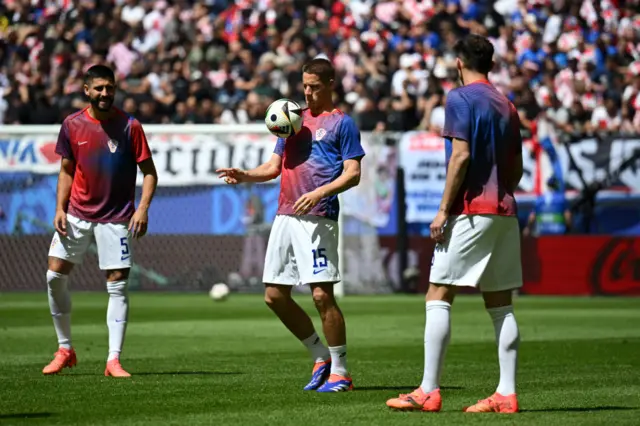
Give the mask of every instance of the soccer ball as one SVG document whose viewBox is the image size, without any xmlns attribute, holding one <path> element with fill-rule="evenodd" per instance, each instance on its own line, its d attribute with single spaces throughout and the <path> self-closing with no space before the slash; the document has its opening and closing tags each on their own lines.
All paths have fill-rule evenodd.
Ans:
<svg viewBox="0 0 640 426">
<path fill-rule="evenodd" d="M 226 300 L 229 295 L 230 291 L 229 287 L 224 283 L 215 283 L 212 287 L 209 293 L 209 297 L 215 301 L 221 301 Z"/>
<path fill-rule="evenodd" d="M 267 109 L 265 119 L 265 123 L 270 132 L 274 135 L 281 138 L 286 138 L 295 134 L 301 130 L 303 122 L 302 115 L 302 109 L 294 100 L 286 99 L 280 99 L 272 103 Z"/>
</svg>

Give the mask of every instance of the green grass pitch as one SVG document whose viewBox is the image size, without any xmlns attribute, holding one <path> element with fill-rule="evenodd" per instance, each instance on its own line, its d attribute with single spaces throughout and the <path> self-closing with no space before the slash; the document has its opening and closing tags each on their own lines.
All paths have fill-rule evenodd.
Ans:
<svg viewBox="0 0 640 426">
<path fill-rule="evenodd" d="M 420 296 L 388 296 L 346 297 L 341 303 L 348 324 L 349 365 L 356 389 L 352 393 L 320 394 L 300 390 L 310 376 L 311 363 L 304 347 L 291 336 L 266 307 L 259 296 L 234 294 L 227 302 L 213 303 L 206 295 L 132 293 L 130 319 L 122 362 L 133 378 L 117 380 L 103 376 L 107 348 L 106 311 L 107 294 L 73 294 L 73 337 L 80 364 L 62 375 L 45 377 L 40 372 L 57 348 L 45 294 L 0 294 L 0 424 L 129 425 L 333 425 L 512 424 L 549 425 L 640 424 L 640 298 L 517 298 L 516 313 L 522 336 L 519 377 L 520 415 L 462 414 L 461 407 L 493 393 L 497 382 L 497 364 L 493 328 L 478 296 L 460 297 L 454 305 L 452 338 L 443 375 L 443 413 L 400 413 L 387 410 L 385 399 L 417 387 L 422 377 L 424 302 Z M 313 311 L 308 295 L 297 297 L 309 313 Z"/>
</svg>

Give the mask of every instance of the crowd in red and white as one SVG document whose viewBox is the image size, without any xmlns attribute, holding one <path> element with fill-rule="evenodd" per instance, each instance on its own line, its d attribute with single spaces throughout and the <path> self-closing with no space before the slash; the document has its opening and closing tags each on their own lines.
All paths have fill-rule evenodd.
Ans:
<svg viewBox="0 0 640 426">
<path fill-rule="evenodd" d="M 301 67 L 308 59 L 324 54 L 337 68 L 336 104 L 353 116 L 362 130 L 404 131 L 414 129 L 440 130 L 444 122 L 444 105 L 448 91 L 459 85 L 453 50 L 455 42 L 470 32 L 489 36 L 495 47 L 495 67 L 489 78 L 519 108 L 523 133 L 532 133 L 540 116 L 550 120 L 567 135 L 601 132 L 640 133 L 640 0 L 599 0 L 253 0 L 3 0 L 0 13 L 0 124 L 58 124 L 67 114 L 84 106 L 82 72 L 95 63 L 110 64 L 116 71 L 120 90 L 116 103 L 144 123 L 245 123 L 262 121 L 267 104 L 282 96 L 302 102 Z"/>
</svg>

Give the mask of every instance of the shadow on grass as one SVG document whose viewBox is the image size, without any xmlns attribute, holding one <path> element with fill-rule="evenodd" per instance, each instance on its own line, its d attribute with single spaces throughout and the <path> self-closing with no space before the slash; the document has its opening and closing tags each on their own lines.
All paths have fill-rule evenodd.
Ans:
<svg viewBox="0 0 640 426">
<path fill-rule="evenodd" d="M 359 386 L 354 387 L 354 391 L 403 391 L 412 392 L 417 387 L 413 386 L 367 386 L 357 387 Z M 461 390 L 465 388 L 456 386 L 449 386 L 447 387 L 441 387 L 440 390 Z"/>
<path fill-rule="evenodd" d="M 5 419 L 27 419 L 46 418 L 50 417 L 54 415 L 53 413 L 45 412 L 38 413 L 22 413 L 4 414 L 0 413 L 0 420 Z"/>
<path fill-rule="evenodd" d="M 161 371 L 159 372 L 142 372 L 132 373 L 132 376 L 143 376 L 166 375 L 241 375 L 245 373 L 239 372 L 212 371 Z"/>
<path fill-rule="evenodd" d="M 209 371 L 159 371 L 155 372 L 150 371 L 146 372 L 132 372 L 132 379 L 138 376 L 142 376 L 175 375 L 240 375 L 245 373 L 239 372 Z M 102 374 L 96 373 L 68 373 L 59 375 L 57 376 L 64 377 L 95 376 L 99 376 Z"/>
<path fill-rule="evenodd" d="M 530 412 L 534 413 L 535 412 L 581 412 L 604 411 L 615 411 L 636 410 L 640 409 L 640 407 L 634 407 L 612 406 L 597 406 L 595 407 L 562 407 L 541 409 L 523 410 L 519 411 L 523 413 Z"/>
</svg>

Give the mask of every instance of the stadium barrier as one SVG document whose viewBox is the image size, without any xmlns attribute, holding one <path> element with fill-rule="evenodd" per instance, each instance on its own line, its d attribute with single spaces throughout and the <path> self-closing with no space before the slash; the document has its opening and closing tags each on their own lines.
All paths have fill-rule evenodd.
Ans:
<svg viewBox="0 0 640 426">
<path fill-rule="evenodd" d="M 640 238 L 609 236 L 571 236 L 545 236 L 537 238 L 523 238 L 521 244 L 524 285 L 519 294 L 542 295 L 590 296 L 595 295 L 640 295 Z M 410 250 L 414 251 L 413 259 L 417 259 L 419 274 L 412 283 L 412 290 L 420 293 L 425 292 L 429 284 L 428 280 L 434 244 L 432 240 L 426 237 L 410 236 L 409 241 Z M 392 251 L 395 240 L 383 238 L 382 246 Z"/>
<path fill-rule="evenodd" d="M 221 184 L 215 172 L 218 167 L 254 167 L 268 159 L 276 142 L 262 125 L 234 126 L 171 125 L 153 126 L 145 126 L 159 174 L 159 187 L 150 214 L 149 235 L 134 244 L 135 260 L 131 281 L 132 287 L 142 290 L 204 291 L 216 282 L 227 282 L 235 291 L 256 292 L 262 290 L 261 277 L 266 243 L 277 206 L 279 183 L 231 186 Z M 435 215 L 444 183 L 444 158 L 442 137 L 425 132 L 362 133 L 362 142 L 367 153 L 360 185 L 341 196 L 341 267 L 344 279 L 343 291 L 350 294 L 395 292 L 401 289 L 404 244 L 398 244 L 398 224 L 404 223 L 398 214 L 397 171 L 402 171 L 405 192 L 406 218 L 410 224 L 427 224 Z M 0 290 L 42 290 L 47 250 L 51 238 L 59 157 L 54 152 L 59 126 L 3 126 L 0 130 L 0 266 L 3 272 Z M 639 138 L 611 138 L 606 140 L 585 140 L 572 143 L 569 148 L 579 164 L 586 183 L 596 181 L 623 162 L 626 157 L 640 146 Z M 432 250 L 431 241 L 410 230 L 406 247 L 406 265 L 415 272 L 406 275 L 411 291 L 423 291 L 426 285 Z M 533 155 L 525 155 L 525 174 L 520 184 L 519 200 L 525 205 L 537 196 L 538 183 L 553 170 L 544 156 L 534 155 L 535 147 L 528 141 L 527 148 Z M 96 264 L 95 253 L 91 253 L 74 273 L 73 284 L 75 289 L 96 290 L 105 288 Z M 640 177 L 636 168 L 630 168 L 619 176 L 613 191 L 605 191 L 611 197 L 635 197 L 640 191 Z M 585 185 L 570 164 L 566 151 L 558 148 L 558 157 L 572 197 Z M 524 265 L 527 276 L 535 276 L 537 267 L 527 258 Z M 553 289 L 543 283 L 535 287 L 554 294 Z M 522 251 L 529 253 L 528 244 L 525 240 Z M 552 258 L 541 256 L 543 266 Z M 581 243 L 575 242 L 577 252 Z"/>
<path fill-rule="evenodd" d="M 253 168 L 267 160 L 275 148 L 275 139 L 262 125 L 232 126 L 144 126 L 159 174 L 159 186 L 150 212 L 149 235 L 132 245 L 135 261 L 130 280 L 132 288 L 198 291 L 208 289 L 215 282 L 226 282 L 236 291 L 262 291 L 261 280 L 266 244 L 277 206 L 279 191 L 278 181 L 262 184 L 224 185 L 215 172 L 220 167 Z M 0 291 L 42 289 L 42 277 L 46 267 L 46 253 L 52 233 L 59 157 L 54 153 L 59 126 L 5 126 L 0 129 L 0 234 L 0 263 L 4 277 L 0 282 Z M 395 204 L 396 144 L 388 135 L 362 134 L 362 141 L 367 157 L 359 186 L 341 197 L 340 233 L 340 253 L 343 281 L 337 291 L 355 293 L 388 293 L 394 291 L 393 280 L 400 273 L 385 269 L 383 258 L 396 256 L 383 251 L 378 236 L 394 232 L 390 210 Z M 96 266 L 95 249 L 94 245 L 83 264 L 74 270 L 73 287 L 88 290 L 103 289 L 102 277 Z"/>
</svg>

